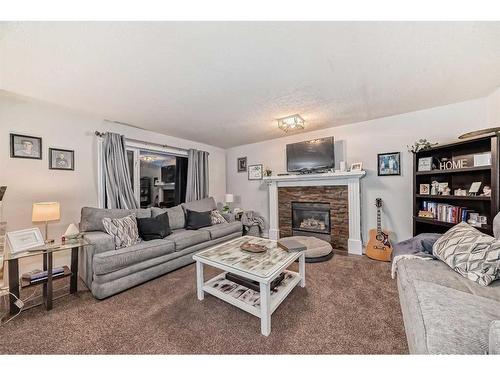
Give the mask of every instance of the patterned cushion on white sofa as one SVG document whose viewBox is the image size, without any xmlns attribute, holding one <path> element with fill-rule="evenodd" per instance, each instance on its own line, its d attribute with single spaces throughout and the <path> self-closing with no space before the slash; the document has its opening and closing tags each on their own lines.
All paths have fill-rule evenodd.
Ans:
<svg viewBox="0 0 500 375">
<path fill-rule="evenodd" d="M 109 235 L 113 236 L 115 243 L 115 248 L 119 249 L 131 246 L 135 244 L 139 241 L 139 235 L 136 217 L 136 214 L 132 214 L 122 218 L 105 218 L 102 220 L 104 227 L 106 231 Z"/>
<path fill-rule="evenodd" d="M 433 246 L 433 254 L 461 275 L 484 286 L 488 285 L 500 276 L 500 242 L 494 238 L 481 232 L 464 222 L 456 225 L 445 233 L 442 237 L 437 240 Z"/>
</svg>

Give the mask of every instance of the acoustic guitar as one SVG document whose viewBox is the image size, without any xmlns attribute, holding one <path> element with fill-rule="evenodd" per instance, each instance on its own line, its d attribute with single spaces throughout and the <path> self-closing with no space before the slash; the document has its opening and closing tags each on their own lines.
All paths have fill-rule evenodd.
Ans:
<svg viewBox="0 0 500 375">
<path fill-rule="evenodd" d="M 391 244 L 387 233 L 381 229 L 381 217 L 382 199 L 377 197 L 375 204 L 377 208 L 377 228 L 369 230 L 369 240 L 366 249 L 366 254 L 369 258 L 381 261 L 385 261 L 387 262 L 391 261 L 391 257 L 393 249 Z"/>
</svg>

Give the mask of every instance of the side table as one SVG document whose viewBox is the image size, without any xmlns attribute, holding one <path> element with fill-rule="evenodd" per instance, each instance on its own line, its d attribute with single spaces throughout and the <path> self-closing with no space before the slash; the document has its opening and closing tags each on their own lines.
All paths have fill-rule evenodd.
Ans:
<svg viewBox="0 0 500 375">
<path fill-rule="evenodd" d="M 10 299 L 10 314 L 13 315 L 19 313 L 20 309 L 15 303 L 16 299 L 20 297 L 20 289 L 23 288 L 43 284 L 43 302 L 47 310 L 51 310 L 53 306 L 53 280 L 66 277 L 70 277 L 70 284 L 69 293 L 74 295 L 77 291 L 78 275 L 78 261 L 79 249 L 91 245 L 83 239 L 77 239 L 79 240 L 62 243 L 48 244 L 24 252 L 16 253 L 11 253 L 10 250 L 5 253 L 4 261 L 8 264 L 9 283 Z M 20 281 L 19 274 L 19 260 L 35 256 L 42 256 L 43 262 L 43 270 L 48 272 L 47 279 L 33 282 L 32 283 Z M 57 252 L 71 250 L 71 268 L 66 267 L 63 274 L 55 276 L 52 275 L 53 265 L 53 254 Z"/>
</svg>

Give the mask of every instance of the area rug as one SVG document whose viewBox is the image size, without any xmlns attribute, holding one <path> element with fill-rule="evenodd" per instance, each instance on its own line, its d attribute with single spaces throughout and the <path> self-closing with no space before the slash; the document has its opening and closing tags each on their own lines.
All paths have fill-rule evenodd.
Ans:
<svg viewBox="0 0 500 375">
<path fill-rule="evenodd" d="M 234 354 L 402 354 L 408 352 L 396 284 L 390 277 L 390 264 L 370 260 L 366 257 L 337 255 L 328 262 L 306 264 L 306 288 L 296 287 L 272 316 L 272 330 L 269 337 L 261 336 L 259 319 L 210 295 L 200 302 L 196 299 L 195 271 L 193 264 L 101 301 L 95 299 L 83 286 L 76 296 L 67 296 L 55 301 L 53 310 L 48 312 L 41 307 L 22 312 L 17 318 L 0 328 L 0 354 Z M 217 270 L 206 267 L 206 277 L 216 276 Z"/>
</svg>

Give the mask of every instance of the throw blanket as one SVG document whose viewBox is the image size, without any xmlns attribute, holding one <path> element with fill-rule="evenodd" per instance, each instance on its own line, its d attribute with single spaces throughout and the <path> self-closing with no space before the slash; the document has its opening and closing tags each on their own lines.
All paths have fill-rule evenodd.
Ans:
<svg viewBox="0 0 500 375">
<path fill-rule="evenodd" d="M 241 221 L 242 225 L 246 227 L 246 229 L 247 229 L 253 226 L 258 226 L 261 233 L 264 229 L 264 219 L 253 211 L 247 211 L 242 214 Z"/>
<path fill-rule="evenodd" d="M 424 233 L 416 236 L 405 241 L 400 242 L 394 246 L 391 272 L 391 276 L 394 280 L 397 269 L 397 264 L 400 259 L 418 259 L 429 260 L 436 259 L 432 253 L 432 249 L 433 245 L 442 234 L 428 233 Z"/>
</svg>

